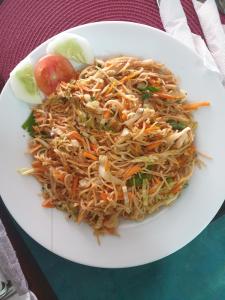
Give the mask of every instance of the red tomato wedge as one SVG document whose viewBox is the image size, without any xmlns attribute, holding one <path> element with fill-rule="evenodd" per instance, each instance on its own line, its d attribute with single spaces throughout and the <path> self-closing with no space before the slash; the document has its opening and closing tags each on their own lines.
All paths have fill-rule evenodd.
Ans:
<svg viewBox="0 0 225 300">
<path fill-rule="evenodd" d="M 70 81 L 71 79 L 76 78 L 76 72 L 73 67 L 71 63 L 64 57 L 60 55 L 47 55 L 43 57 L 37 62 L 37 63 L 34 68 L 34 74 L 37 84 L 40 89 L 44 94 L 49 95 L 55 91 L 58 84 L 63 81 L 66 82 Z"/>
</svg>

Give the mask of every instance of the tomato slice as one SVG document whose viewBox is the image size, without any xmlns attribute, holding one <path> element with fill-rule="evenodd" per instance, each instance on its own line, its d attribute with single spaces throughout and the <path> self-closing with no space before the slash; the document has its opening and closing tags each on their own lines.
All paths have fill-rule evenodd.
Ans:
<svg viewBox="0 0 225 300">
<path fill-rule="evenodd" d="M 37 84 L 41 91 L 47 95 L 49 95 L 55 91 L 58 84 L 63 81 L 66 82 L 70 81 L 71 79 L 76 78 L 76 72 L 73 67 L 71 63 L 64 57 L 60 55 L 47 55 L 43 57 L 37 62 L 37 63 L 34 68 L 34 74 Z"/>
</svg>

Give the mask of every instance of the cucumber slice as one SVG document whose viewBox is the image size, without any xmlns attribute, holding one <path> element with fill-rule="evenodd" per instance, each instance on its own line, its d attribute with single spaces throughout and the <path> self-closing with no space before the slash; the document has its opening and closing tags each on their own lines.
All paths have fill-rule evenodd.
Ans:
<svg viewBox="0 0 225 300">
<path fill-rule="evenodd" d="M 10 84 L 13 91 L 16 97 L 25 102 L 32 104 L 37 104 L 41 103 L 44 97 L 43 96 L 37 85 L 34 77 L 33 66 L 31 63 L 29 58 L 26 58 L 26 59 L 20 62 L 11 73 L 10 76 Z"/>
<path fill-rule="evenodd" d="M 51 41 L 49 43 L 47 47 L 47 53 L 52 54 L 59 54 L 77 63 L 87 64 L 91 64 L 94 62 L 94 58 L 93 51 L 88 41 L 84 38 L 78 35 L 77 35 L 70 33 L 62 33 L 55 38 Z"/>
</svg>

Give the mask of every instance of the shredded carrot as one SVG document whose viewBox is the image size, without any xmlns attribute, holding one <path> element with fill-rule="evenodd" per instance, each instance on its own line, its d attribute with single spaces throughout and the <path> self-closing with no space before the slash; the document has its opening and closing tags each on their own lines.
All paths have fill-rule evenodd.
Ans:
<svg viewBox="0 0 225 300">
<path fill-rule="evenodd" d="M 83 155 L 86 159 L 87 158 L 91 159 L 95 161 L 99 160 L 98 159 L 96 156 L 89 152 L 85 151 L 84 150 Z"/>
<path fill-rule="evenodd" d="M 153 125 L 150 127 L 145 129 L 144 133 L 146 134 L 146 135 L 151 133 L 156 130 L 160 128 L 159 127 L 155 125 Z"/>
<path fill-rule="evenodd" d="M 75 176 L 73 181 L 72 188 L 72 193 L 74 194 L 76 192 L 78 185 L 79 181 L 79 177 L 77 176 Z"/>
<path fill-rule="evenodd" d="M 124 195 L 122 191 L 119 191 L 118 193 L 117 200 L 123 200 L 124 199 Z"/>
<path fill-rule="evenodd" d="M 98 148 L 95 144 L 90 144 L 90 147 L 92 151 L 97 152 Z"/>
<path fill-rule="evenodd" d="M 196 152 L 196 148 L 195 145 L 192 144 L 186 151 L 187 154 L 191 155 L 195 153 Z"/>
<path fill-rule="evenodd" d="M 142 149 L 140 144 L 133 144 L 132 146 L 131 144 L 132 153 L 133 153 L 138 156 L 139 154 L 140 156 L 141 152 Z"/>
<path fill-rule="evenodd" d="M 119 114 L 119 118 L 121 122 L 123 122 L 127 120 L 128 118 L 127 114 L 126 113 L 122 113 L 120 110 Z"/>
<path fill-rule="evenodd" d="M 205 107 L 210 106 L 210 102 L 205 101 L 203 102 L 191 103 L 187 104 L 183 104 L 182 106 L 184 110 L 190 111 L 195 110 L 201 107 Z"/>
<path fill-rule="evenodd" d="M 151 78 L 147 81 L 151 84 L 150 85 L 158 87 L 159 85 L 160 87 L 161 82 L 160 78 L 155 79 Z"/>
<path fill-rule="evenodd" d="M 198 154 L 203 157 L 207 159 L 208 159 L 212 160 L 213 158 L 207 154 L 203 152 L 199 151 L 197 151 Z"/>
<path fill-rule="evenodd" d="M 166 100 L 176 100 L 183 99 L 181 98 L 183 97 L 169 94 L 167 94 L 159 92 L 154 92 L 154 94 L 155 94 L 160 98 Z"/>
<path fill-rule="evenodd" d="M 32 154 L 33 154 L 39 150 L 39 149 L 43 146 L 39 144 L 33 147 L 29 148 L 29 153 Z"/>
<path fill-rule="evenodd" d="M 81 136 L 77 131 L 73 131 L 69 133 L 68 137 L 71 139 L 76 139 L 81 142 L 84 143 L 84 140 Z"/>
<path fill-rule="evenodd" d="M 83 85 L 79 85 L 79 88 L 84 91 L 89 92 L 91 92 L 91 89 Z"/>
<path fill-rule="evenodd" d="M 161 181 L 156 175 L 153 179 L 153 182 L 156 184 L 160 183 Z"/>
<path fill-rule="evenodd" d="M 108 120 L 111 116 L 111 112 L 108 110 L 106 111 L 104 111 L 103 114 L 104 119 Z"/>
<path fill-rule="evenodd" d="M 184 155 L 183 155 L 179 157 L 178 156 L 177 161 L 179 164 L 181 166 L 186 163 L 188 157 Z"/>
<path fill-rule="evenodd" d="M 44 173 L 46 171 L 46 167 L 37 167 L 39 168 L 35 167 L 34 170 L 34 171 L 37 176 L 37 173 Z"/>
<path fill-rule="evenodd" d="M 101 200 L 107 200 L 108 198 L 108 193 L 104 192 L 101 192 L 100 195 Z"/>
<path fill-rule="evenodd" d="M 130 79 L 131 79 L 137 75 L 136 73 L 132 73 L 124 77 L 120 80 L 120 84 L 121 82 L 122 84 L 126 81 Z"/>
<path fill-rule="evenodd" d="M 103 89 L 104 85 L 104 83 L 102 82 L 98 82 L 96 86 L 96 89 Z"/>
<path fill-rule="evenodd" d="M 114 81 L 108 88 L 105 92 L 105 94 L 108 94 L 112 91 L 116 84 Z"/>
<path fill-rule="evenodd" d="M 149 194 L 153 194 L 157 189 L 161 183 L 161 181 L 156 177 L 154 181 L 154 185 L 149 189 Z"/>
<path fill-rule="evenodd" d="M 134 194 L 132 192 L 128 192 L 128 199 L 133 199 L 134 198 Z"/>
<path fill-rule="evenodd" d="M 110 123 L 110 127 L 113 129 L 116 129 L 118 125 L 118 122 L 114 119 L 112 119 Z"/>
<path fill-rule="evenodd" d="M 131 176 L 141 171 L 142 168 L 138 165 L 134 165 L 130 167 L 123 173 L 123 178 L 126 179 L 130 178 Z"/>
<path fill-rule="evenodd" d="M 117 200 L 124 200 L 124 195 L 123 191 L 119 190 L 121 191 L 118 191 L 118 195 Z M 133 194 L 132 192 L 128 192 L 128 198 L 131 199 L 132 199 L 134 195 Z"/>
<path fill-rule="evenodd" d="M 170 193 L 176 194 L 177 193 L 181 190 L 182 186 L 180 182 L 179 182 L 171 189 Z"/>
<path fill-rule="evenodd" d="M 123 77 L 120 81 L 121 85 L 122 84 L 127 80 L 128 80 L 128 77 L 130 76 L 127 76 Z"/>
<path fill-rule="evenodd" d="M 95 137 L 102 137 L 106 136 L 106 135 L 105 131 L 97 131 L 97 129 L 94 133 Z"/>
<path fill-rule="evenodd" d="M 127 114 L 123 113 L 122 113 L 121 117 L 122 121 L 126 121 L 128 118 Z"/>
<path fill-rule="evenodd" d="M 53 172 L 53 176 L 57 179 L 56 180 L 63 182 L 64 182 L 65 176 L 66 176 L 66 172 L 64 172 L 60 170 L 54 170 Z"/>
<path fill-rule="evenodd" d="M 130 102 L 126 99 L 125 98 L 124 104 L 124 108 L 128 110 L 132 107 L 131 106 Z"/>
<path fill-rule="evenodd" d="M 43 115 L 39 112 L 33 112 L 33 114 L 35 118 L 35 120 Z"/>
<path fill-rule="evenodd" d="M 52 203 L 52 199 L 50 198 L 46 198 L 48 199 L 44 199 L 42 203 L 42 207 L 49 208 L 53 208 L 56 206 Z"/>
<path fill-rule="evenodd" d="M 37 168 L 38 168 L 42 167 L 42 163 L 39 161 L 33 161 L 32 163 L 32 167 Z"/>
<path fill-rule="evenodd" d="M 153 150 L 159 146 L 162 142 L 163 141 L 157 141 L 153 142 L 150 144 L 146 146 L 146 149 L 149 151 Z"/>
<path fill-rule="evenodd" d="M 39 118 L 35 118 L 35 122 L 37 123 L 41 123 L 40 122 L 45 120 L 45 117 L 37 117 Z"/>
</svg>

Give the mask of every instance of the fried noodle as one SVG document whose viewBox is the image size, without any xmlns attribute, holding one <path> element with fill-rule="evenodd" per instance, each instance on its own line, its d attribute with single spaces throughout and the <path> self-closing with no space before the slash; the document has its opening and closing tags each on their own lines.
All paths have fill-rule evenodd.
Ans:
<svg viewBox="0 0 225 300">
<path fill-rule="evenodd" d="M 152 60 L 143 60 L 133 57 L 117 57 L 106 61 L 96 60 L 95 64 L 87 67 L 80 72 L 78 79 L 67 83 L 62 82 L 55 93 L 50 96 L 32 110 L 35 119 L 34 136 L 29 145 L 29 151 L 34 158 L 31 169 L 25 170 L 23 174 L 33 174 L 42 185 L 43 207 L 54 207 L 67 212 L 75 221 L 88 223 L 97 235 L 107 233 L 116 235 L 119 219 L 141 220 L 161 207 L 168 205 L 176 199 L 184 188 L 193 172 L 193 168 L 198 162 L 196 149 L 194 143 L 196 124 L 192 117 L 192 110 L 209 105 L 207 101 L 196 104 L 187 102 L 186 93 L 179 88 L 177 80 L 173 73 L 163 65 Z"/>
</svg>

